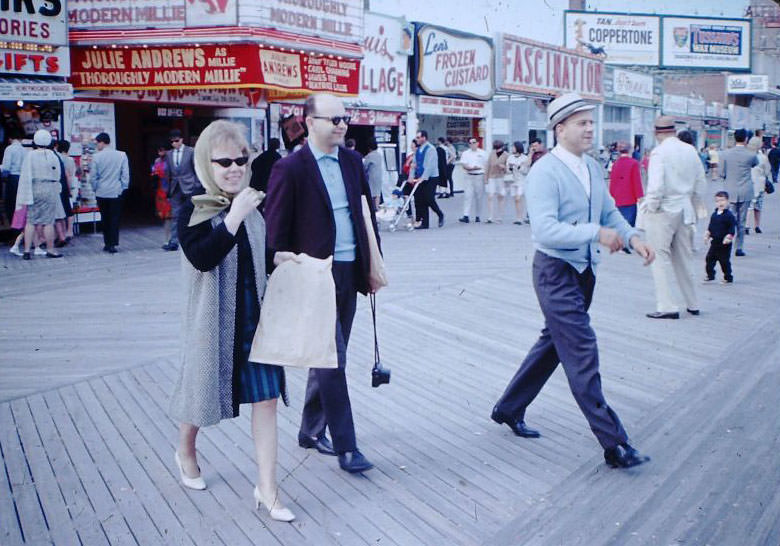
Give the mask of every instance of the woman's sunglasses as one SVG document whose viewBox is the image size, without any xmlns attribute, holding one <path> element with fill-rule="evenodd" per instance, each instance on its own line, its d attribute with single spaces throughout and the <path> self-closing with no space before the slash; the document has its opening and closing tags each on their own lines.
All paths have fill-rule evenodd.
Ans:
<svg viewBox="0 0 780 546">
<path fill-rule="evenodd" d="M 352 116 L 346 115 L 342 116 L 334 116 L 330 117 L 324 116 L 310 116 L 313 118 L 317 119 L 330 120 L 334 126 L 338 126 L 342 120 L 347 126 L 350 122 Z"/>
<path fill-rule="evenodd" d="M 223 158 L 211 159 L 212 162 L 218 164 L 224 168 L 228 168 L 234 163 L 238 166 L 244 166 L 248 162 L 249 158 L 248 156 L 242 156 L 237 158 Z"/>
</svg>

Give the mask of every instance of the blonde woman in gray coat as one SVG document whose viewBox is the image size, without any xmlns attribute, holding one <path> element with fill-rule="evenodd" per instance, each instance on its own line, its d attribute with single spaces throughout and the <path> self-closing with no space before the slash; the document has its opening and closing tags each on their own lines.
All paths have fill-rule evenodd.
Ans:
<svg viewBox="0 0 780 546">
<path fill-rule="evenodd" d="M 277 399 L 285 396 L 285 375 L 282 367 L 252 362 L 248 360 L 265 286 L 265 224 L 257 208 L 264 194 L 248 187 L 248 168 L 249 148 L 240 127 L 227 121 L 216 121 L 204 129 L 193 152 L 196 171 L 206 193 L 194 196 L 183 208 L 178 218 L 186 299 L 183 326 L 183 360 L 171 403 L 171 415 L 180 422 L 179 445 L 174 457 L 184 486 L 198 490 L 206 489 L 206 485 L 197 463 L 196 440 L 200 427 L 214 425 L 222 420 L 238 416 L 240 403 L 250 403 L 252 407 L 251 425 L 258 466 L 258 478 L 254 491 L 256 507 L 263 505 L 274 520 L 289 522 L 296 517 L 281 503 L 276 480 L 277 445 Z"/>
</svg>

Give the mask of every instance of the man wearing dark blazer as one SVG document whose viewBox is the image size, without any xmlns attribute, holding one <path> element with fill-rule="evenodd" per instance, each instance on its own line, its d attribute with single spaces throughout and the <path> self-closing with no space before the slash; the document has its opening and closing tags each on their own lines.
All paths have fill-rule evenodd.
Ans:
<svg viewBox="0 0 780 546">
<path fill-rule="evenodd" d="M 371 211 L 371 224 L 377 233 L 370 191 L 360 155 L 341 147 L 349 120 L 342 102 L 333 95 L 315 94 L 307 98 L 304 113 L 309 142 L 296 152 L 276 162 L 271 172 L 265 206 L 268 251 L 273 254 L 276 266 L 294 253 L 305 253 L 321 260 L 333 255 L 333 274 L 336 290 L 337 316 L 336 338 L 338 355 L 338 369 L 310 369 L 299 435 L 299 446 L 313 448 L 324 454 L 337 455 L 340 467 L 350 473 L 367 471 L 374 466 L 358 451 L 345 373 L 347 347 L 356 306 L 357 292 L 367 294 L 370 262 L 367 233 L 362 214 L 362 198 L 367 197 Z M 331 431 L 332 445 L 326 435 L 326 427 Z"/>
<path fill-rule="evenodd" d="M 178 228 L 177 230 L 179 212 L 184 204 L 190 199 L 192 195 L 200 186 L 194 167 L 194 148 L 184 145 L 181 130 L 174 129 L 168 134 L 172 149 L 166 156 L 167 167 L 170 174 L 170 179 L 168 191 L 168 196 L 172 209 L 171 235 L 169 241 L 161 247 L 167 251 L 174 251 L 178 249 Z"/>
</svg>

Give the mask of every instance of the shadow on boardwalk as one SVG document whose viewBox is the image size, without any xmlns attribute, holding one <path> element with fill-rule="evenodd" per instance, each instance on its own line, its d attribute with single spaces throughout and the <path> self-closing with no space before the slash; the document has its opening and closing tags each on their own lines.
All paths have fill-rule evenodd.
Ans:
<svg viewBox="0 0 780 546">
<path fill-rule="evenodd" d="M 674 321 L 649 321 L 642 316 L 654 306 L 649 272 L 633 256 L 607 256 L 602 264 L 592 316 L 600 342 L 604 391 L 639 447 L 654 457 L 650 464 L 626 473 L 608 470 L 559 370 L 529 410 L 528 420 L 544 432 L 540 441 L 519 440 L 487 418 L 494 402 L 538 332 L 542 320 L 530 284 L 531 243 L 527 226 L 455 224 L 427 232 L 383 234 L 392 285 L 378 297 L 383 361 L 393 368 L 393 383 L 376 390 L 369 388 L 372 342 L 367 302 L 361 301 L 350 346 L 349 377 L 360 446 L 377 468 L 359 477 L 339 471 L 335 459 L 297 448 L 296 436 L 306 374 L 290 370 L 291 408 L 280 407 L 280 478 L 282 492 L 299 518 L 292 524 L 280 524 L 253 510 L 254 462 L 247 415 L 204 431 L 199 444 L 207 492 L 183 490 L 172 461 L 177 427 L 167 416 L 167 401 L 177 369 L 179 257 L 159 251 L 156 230 L 136 230 L 123 234 L 123 252 L 113 257 L 99 253 L 99 239 L 84 237 L 64 260 L 23 262 L 0 256 L 0 401 L 0 447 L 5 473 L 0 479 L 0 544 L 278 544 L 282 545 L 359 544 L 423 545 L 522 544 L 727 544 L 776 546 L 780 542 L 776 418 L 780 388 L 776 332 L 779 291 L 775 287 L 780 263 L 777 222 L 767 224 L 763 237 L 748 237 L 748 259 L 736 263 L 734 286 L 702 286 L 702 316 Z M 449 201 L 448 218 L 456 218 L 458 200 Z"/>
</svg>

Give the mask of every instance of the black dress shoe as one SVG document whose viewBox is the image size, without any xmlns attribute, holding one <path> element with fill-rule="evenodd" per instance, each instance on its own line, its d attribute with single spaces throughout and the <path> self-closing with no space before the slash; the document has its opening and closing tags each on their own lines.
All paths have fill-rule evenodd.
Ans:
<svg viewBox="0 0 780 546">
<path fill-rule="evenodd" d="M 538 431 L 527 427 L 523 420 L 519 420 L 506 416 L 494 408 L 490 418 L 498 424 L 506 424 L 513 431 L 515 435 L 526 438 L 538 438 L 542 435 Z"/>
<path fill-rule="evenodd" d="M 439 228 L 443 227 L 444 223 L 444 215 L 442 214 L 439 218 L 438 222 L 438 226 Z"/>
<path fill-rule="evenodd" d="M 646 313 L 646 317 L 656 319 L 680 319 L 679 312 L 654 312 L 650 313 Z"/>
<path fill-rule="evenodd" d="M 742 250 L 736 250 L 735 252 L 735 256 L 742 257 L 746 255 L 744 251 Z"/>
<path fill-rule="evenodd" d="M 322 454 L 334 456 L 336 453 L 329 439 L 324 435 L 317 437 L 312 437 L 299 434 L 298 441 L 300 447 L 308 449 L 315 449 Z"/>
<path fill-rule="evenodd" d="M 161 246 L 161 248 L 166 251 L 174 251 L 178 250 L 178 244 L 169 242 L 165 244 Z"/>
<path fill-rule="evenodd" d="M 688 308 L 686 309 L 688 313 L 695 316 L 699 316 L 700 314 L 700 310 L 698 309 L 692 309 Z"/>
<path fill-rule="evenodd" d="M 755 233 L 757 234 L 761 234 L 763 233 L 761 229 L 759 228 L 761 227 L 756 226 L 755 229 Z"/>
<path fill-rule="evenodd" d="M 373 469 L 373 464 L 366 459 L 359 450 L 355 449 L 354 451 L 350 451 L 338 454 L 338 461 L 341 468 L 347 472 L 352 473 L 358 473 Z"/>
<path fill-rule="evenodd" d="M 117 250 L 116 246 L 109 246 L 107 250 L 107 252 L 113 254 L 118 252 L 118 248 Z"/>
<path fill-rule="evenodd" d="M 470 221 L 468 216 L 463 216 L 457 220 L 460 222 L 463 223 L 469 223 Z"/>
<path fill-rule="evenodd" d="M 615 447 L 604 450 L 604 456 L 606 464 L 613 468 L 628 468 L 640 465 L 650 460 L 651 457 L 640 455 L 639 452 L 627 443 L 622 443 Z"/>
</svg>

